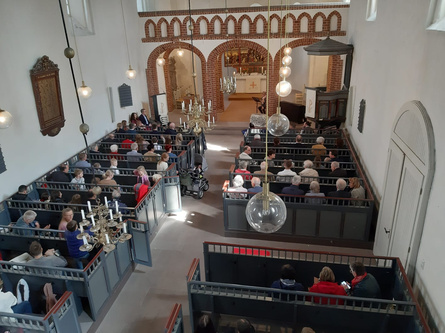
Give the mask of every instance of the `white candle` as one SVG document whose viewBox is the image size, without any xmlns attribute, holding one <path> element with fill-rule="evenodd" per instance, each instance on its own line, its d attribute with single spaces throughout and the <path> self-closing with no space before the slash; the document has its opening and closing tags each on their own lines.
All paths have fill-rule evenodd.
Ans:
<svg viewBox="0 0 445 333">
<path fill-rule="evenodd" d="M 119 218 L 119 221 L 122 222 L 122 214 Z"/>
<path fill-rule="evenodd" d="M 212 109 L 211 108 L 211 101 L 209 101 L 208 104 L 208 110 Z"/>
<path fill-rule="evenodd" d="M 199 110 L 201 113 L 202 108 L 201 104 L 200 106 L 199 104 Z"/>
<path fill-rule="evenodd" d="M 108 234 L 105 234 L 106 239 L 106 243 L 109 244 L 110 243 Z"/>
<path fill-rule="evenodd" d="M 189 121 L 189 115 L 187 115 L 187 121 Z"/>
<path fill-rule="evenodd" d="M 189 111 L 191 111 L 191 109 L 192 103 L 190 101 L 189 107 Z"/>
<path fill-rule="evenodd" d="M 240 66 L 239 71 L 241 74 L 241 68 Z"/>
<path fill-rule="evenodd" d="M 106 208 L 108 208 L 108 201 L 106 195 L 104 198 Z"/>
<path fill-rule="evenodd" d="M 123 223 L 123 229 L 124 233 L 127 233 L 126 223 Z"/>
<path fill-rule="evenodd" d="M 180 125 L 182 125 L 182 118 L 180 116 Z"/>
<path fill-rule="evenodd" d="M 90 213 L 92 210 L 90 201 L 87 201 L 87 203 L 89 211 Z"/>
<path fill-rule="evenodd" d="M 210 120 L 208 120 L 208 127 L 210 127 Z"/>
<path fill-rule="evenodd" d="M 94 216 L 91 216 L 92 225 L 95 226 L 95 223 Z"/>
<path fill-rule="evenodd" d="M 119 206 L 117 201 L 115 201 L 115 208 L 116 214 L 119 213 Z"/>
<path fill-rule="evenodd" d="M 113 219 L 113 214 L 111 208 L 109 211 L 110 219 Z"/>
<path fill-rule="evenodd" d="M 86 219 L 85 214 L 83 209 L 82 208 L 81 213 L 82 219 L 85 220 Z"/>
<path fill-rule="evenodd" d="M 182 101 L 182 109 L 185 109 L 185 103 L 186 102 Z"/>
<path fill-rule="evenodd" d="M 80 232 L 83 233 L 84 232 L 83 227 L 84 226 L 80 225 Z"/>
<path fill-rule="evenodd" d="M 202 99 L 202 103 L 201 103 L 204 107 L 204 99 Z"/>
<path fill-rule="evenodd" d="M 86 237 L 87 236 L 83 236 L 82 238 L 83 240 L 83 244 L 86 245 L 88 244 Z"/>
<path fill-rule="evenodd" d="M 196 122 L 195 126 L 196 124 L 195 128 L 196 126 L 196 130 L 198 130 L 198 124 Z"/>
<path fill-rule="evenodd" d="M 215 118 L 213 116 L 213 125 L 215 122 Z"/>
<path fill-rule="evenodd" d="M 220 87 L 222 90 L 222 79 L 220 77 Z"/>
</svg>

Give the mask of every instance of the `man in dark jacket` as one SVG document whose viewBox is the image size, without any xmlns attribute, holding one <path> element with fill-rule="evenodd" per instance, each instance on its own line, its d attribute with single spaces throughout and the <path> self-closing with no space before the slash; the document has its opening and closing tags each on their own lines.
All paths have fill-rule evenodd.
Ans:
<svg viewBox="0 0 445 333">
<path fill-rule="evenodd" d="M 362 262 L 355 262 L 350 265 L 350 270 L 354 278 L 351 282 L 351 284 L 342 284 L 345 289 L 349 295 L 357 297 L 372 298 L 381 298 L 381 293 L 379 285 L 377 281 L 373 275 L 367 272 Z M 349 290 L 348 285 L 350 288 Z"/>
</svg>

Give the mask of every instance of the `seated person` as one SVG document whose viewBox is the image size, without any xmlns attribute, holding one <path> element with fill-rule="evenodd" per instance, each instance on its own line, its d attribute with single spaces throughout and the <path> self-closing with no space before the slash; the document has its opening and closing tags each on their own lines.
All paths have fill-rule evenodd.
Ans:
<svg viewBox="0 0 445 333">
<path fill-rule="evenodd" d="M 342 178 L 347 177 L 347 173 L 346 170 L 340 168 L 340 165 L 338 161 L 335 161 L 331 163 L 331 169 L 332 171 L 328 174 L 330 178 L 331 177 L 335 177 Z"/>
<path fill-rule="evenodd" d="M 259 176 L 262 175 L 264 176 L 266 172 L 266 165 L 267 165 L 265 161 L 264 161 L 262 162 L 261 162 L 260 166 L 260 170 L 254 172 L 254 174 Z M 267 174 L 269 175 L 273 175 L 273 173 L 268 171 Z M 260 179 L 264 179 L 264 177 L 260 177 Z"/>
<path fill-rule="evenodd" d="M 312 181 L 309 188 L 311 190 L 305 194 L 306 198 L 305 199 L 305 203 L 312 204 L 320 204 L 325 203 L 326 199 L 320 199 L 325 197 L 325 193 L 320 193 L 320 186 L 318 182 L 316 181 Z"/>
<path fill-rule="evenodd" d="M 59 223 L 58 230 L 62 231 L 66 231 L 67 229 L 67 224 L 71 221 L 73 220 L 74 214 L 73 210 L 70 208 L 66 208 L 62 210 L 62 217 Z M 63 238 L 64 237 L 64 233 L 59 233 L 59 237 Z"/>
<path fill-rule="evenodd" d="M 239 319 L 236 324 L 237 328 L 237 332 L 235 333 L 255 333 L 255 329 L 247 319 Z"/>
<path fill-rule="evenodd" d="M 309 184 L 313 181 L 318 181 L 319 176 L 318 172 L 314 169 L 313 168 L 313 162 L 310 160 L 306 160 L 302 163 L 304 168 L 299 174 L 302 178 L 302 183 Z"/>
<path fill-rule="evenodd" d="M 248 162 L 244 160 L 240 160 L 239 163 L 239 168 L 234 171 L 234 173 L 239 174 L 243 174 L 242 176 L 244 180 L 250 180 L 252 177 L 251 172 L 247 170 Z"/>
<path fill-rule="evenodd" d="M 85 180 L 83 176 L 83 170 L 81 169 L 75 169 L 74 172 L 74 177 L 71 181 L 72 185 L 73 183 L 73 188 L 77 190 L 85 190 Z"/>
<path fill-rule="evenodd" d="M 239 153 L 239 160 L 252 160 L 252 157 L 250 156 L 251 152 L 251 147 L 247 145 L 245 146 L 244 147 L 243 151 L 240 155 Z"/>
<path fill-rule="evenodd" d="M 40 226 L 39 222 L 34 220 L 38 214 L 31 210 L 27 210 L 17 221 L 14 226 L 16 227 L 33 229 L 31 228 L 40 228 Z M 26 235 L 28 236 L 33 234 L 34 233 L 30 230 L 16 230 L 16 232 L 22 235 Z M 48 223 L 48 225 L 43 228 L 45 229 L 49 229 L 50 225 Z"/>
<path fill-rule="evenodd" d="M 104 174 L 104 171 L 100 169 L 102 168 L 100 167 L 102 167 L 100 163 L 97 162 L 93 164 L 94 172 L 96 175 L 100 175 Z M 115 159 L 113 160 L 116 160 L 116 164 L 117 164 L 117 160 Z M 111 165 L 111 161 L 110 159 L 110 163 Z"/>
<path fill-rule="evenodd" d="M 335 282 L 335 276 L 333 272 L 329 267 L 324 266 L 321 271 L 318 279 L 314 277 L 314 285 L 309 288 L 309 292 L 324 294 L 340 295 L 345 296 L 347 295 L 343 287 L 339 285 Z M 344 300 L 329 298 L 330 299 L 321 297 L 321 304 L 337 304 L 337 300 L 340 305 L 344 304 Z M 320 297 L 313 297 L 313 302 L 320 304 Z M 311 299 L 312 298 L 308 298 L 307 301 Z"/>
<path fill-rule="evenodd" d="M 131 144 L 131 151 L 127 152 L 127 161 L 132 162 L 136 162 L 141 161 L 141 158 L 142 154 L 138 152 L 139 147 L 137 143 L 135 142 Z"/>
<path fill-rule="evenodd" d="M 113 190 L 112 195 L 112 200 L 109 200 L 108 202 L 108 206 L 109 206 L 111 210 L 112 208 L 114 212 L 115 211 L 116 203 L 118 207 L 118 211 L 122 214 L 129 214 L 128 206 L 124 203 L 120 201 L 121 194 L 119 190 Z"/>
<path fill-rule="evenodd" d="M 87 154 L 83 152 L 78 154 L 78 160 L 74 165 L 75 168 L 83 169 L 85 172 L 89 172 L 89 170 L 91 170 L 92 165 L 88 162 L 87 161 Z"/>
<path fill-rule="evenodd" d="M 18 189 L 18 192 L 14 194 L 11 198 L 12 200 L 27 201 L 31 201 L 31 200 L 28 196 L 27 190 L 27 186 L 25 185 L 20 185 Z"/>
<path fill-rule="evenodd" d="M 337 190 L 336 191 L 332 191 L 327 194 L 328 197 L 346 198 L 350 198 L 352 193 L 345 191 L 346 186 L 346 182 L 344 179 L 340 178 L 336 181 L 336 186 Z M 337 203 L 336 199 L 335 202 L 332 203 L 336 204 Z"/>
<path fill-rule="evenodd" d="M 350 265 L 350 271 L 354 277 L 350 284 L 346 282 L 346 285 L 343 285 L 343 287 L 348 294 L 352 296 L 358 297 L 371 298 L 381 298 L 381 293 L 379 285 L 373 274 L 367 273 L 365 267 L 362 262 L 355 262 Z"/>
<path fill-rule="evenodd" d="M 281 279 L 277 280 L 272 283 L 271 288 L 287 290 L 300 291 L 305 291 L 302 284 L 296 282 L 296 271 L 293 266 L 289 265 L 290 264 L 286 264 L 281 267 Z M 286 300 L 288 296 L 283 294 L 281 299 Z M 294 300 L 293 294 L 291 299 L 289 295 L 289 300 Z M 275 298 L 279 295 L 274 293 L 273 296 Z"/>
<path fill-rule="evenodd" d="M 76 220 L 71 220 L 67 225 L 65 233 L 66 242 L 70 256 L 70 257 L 74 259 L 75 264 L 75 268 L 83 269 L 83 265 L 82 260 L 88 258 L 90 252 L 81 251 L 79 247 L 83 245 L 83 239 L 77 239 L 77 235 L 81 234 L 79 229 L 78 231 L 78 226 Z M 84 232 L 93 235 L 89 230 L 90 229 L 85 229 Z"/>
<path fill-rule="evenodd" d="M 161 156 L 161 159 L 158 161 L 157 166 L 157 171 L 165 171 L 167 170 L 169 166 L 168 163 L 169 159 L 169 155 L 167 153 L 163 153 Z"/>
<path fill-rule="evenodd" d="M 273 149 L 269 149 L 267 152 L 267 159 L 268 167 L 270 168 L 275 166 L 275 164 L 273 160 L 276 156 L 276 151 Z"/>
<path fill-rule="evenodd" d="M 154 144 L 150 143 L 149 145 L 148 143 L 147 150 L 148 150 L 144 155 L 144 161 L 152 162 L 156 163 L 159 160 L 160 156 L 159 154 L 155 153 L 155 148 Z"/>
<path fill-rule="evenodd" d="M 66 163 L 65 164 L 61 164 L 58 168 L 59 170 L 53 172 L 46 177 L 47 181 L 58 182 L 69 182 L 71 181 L 71 177 L 69 174 L 69 165 L 70 164 Z"/>
<path fill-rule="evenodd" d="M 28 265 L 29 264 L 40 266 L 61 267 L 67 266 L 67 262 L 65 258 L 61 256 L 53 249 L 48 249 L 43 256 L 43 249 L 40 243 L 36 241 L 33 241 L 30 246 L 29 251 L 30 255 L 34 258 L 32 260 L 28 261 Z"/>
<path fill-rule="evenodd" d="M 294 146 L 296 148 L 304 148 L 306 147 L 304 143 L 303 144 L 303 139 L 301 135 L 299 133 L 296 137 L 295 143 Z"/>
<path fill-rule="evenodd" d="M 233 183 L 233 186 L 228 188 L 227 191 L 230 192 L 247 192 L 247 189 L 243 187 L 244 181 L 241 175 L 236 175 L 238 176 L 235 176 L 232 183 Z M 233 193 L 228 193 L 229 198 L 246 198 L 247 195 L 245 194 Z"/>
<path fill-rule="evenodd" d="M 261 182 L 260 178 L 256 177 L 254 177 L 251 179 L 251 183 L 252 187 L 248 189 L 248 192 L 255 193 L 257 193 L 262 192 L 263 188 L 261 186 Z"/>
<path fill-rule="evenodd" d="M 337 154 L 338 154 L 336 150 L 330 150 L 327 157 L 324 160 L 324 162 L 328 162 L 341 161 L 337 158 Z M 329 164 L 330 163 L 325 163 L 328 165 L 326 165 L 328 168 Z"/>
<path fill-rule="evenodd" d="M 172 152 L 172 145 L 170 144 L 166 144 L 165 147 L 166 152 L 169 156 L 169 157 L 174 159 L 177 158 L 177 155 L 173 153 Z"/>
<path fill-rule="evenodd" d="M 296 175 L 292 177 L 292 182 L 291 186 L 285 187 L 282 190 L 282 194 L 293 195 L 304 195 L 304 190 L 300 189 L 299 186 L 301 182 L 301 177 L 297 175 Z"/>
<path fill-rule="evenodd" d="M 102 188 L 109 187 L 113 189 L 117 188 L 118 186 L 117 182 L 113 179 L 114 175 L 113 171 L 109 170 L 107 170 L 102 176 L 102 180 L 99 181 L 98 186 L 99 184 Z"/>
<path fill-rule="evenodd" d="M 205 314 L 199 318 L 196 329 L 195 329 L 194 333 L 216 333 L 213 323 L 209 315 Z"/>
<path fill-rule="evenodd" d="M 259 134 L 255 134 L 254 137 L 253 141 L 250 144 L 251 147 L 263 147 L 264 145 L 264 144 L 261 140 L 261 135 Z"/>
<path fill-rule="evenodd" d="M 293 177 L 297 175 L 294 171 L 291 170 L 292 166 L 293 168 L 293 164 L 292 160 L 285 160 L 283 164 L 284 168 L 284 170 L 277 173 L 277 181 L 282 182 L 291 182 Z"/>
<path fill-rule="evenodd" d="M 17 299 L 11 291 L 3 291 L 4 285 L 3 281 L 4 280 L 0 279 L 0 312 L 10 313 L 25 314 L 32 313 L 32 308 L 30 303 L 27 299 L 19 303 L 18 303 Z"/>
<path fill-rule="evenodd" d="M 351 198 L 358 199 L 365 199 L 365 191 L 363 187 L 362 187 L 358 178 L 356 177 L 351 177 L 353 178 L 349 178 L 349 186 L 350 190 Z M 361 206 L 365 203 L 362 201 L 352 201 L 352 205 L 357 206 Z"/>
<path fill-rule="evenodd" d="M 111 158 L 110 161 L 110 166 L 109 170 L 114 171 L 112 172 L 116 175 L 120 175 L 120 171 L 118 169 L 118 160 L 114 158 Z"/>
<path fill-rule="evenodd" d="M 65 203 L 65 200 L 63 199 L 63 195 L 61 191 L 57 190 L 52 190 L 50 196 L 50 202 L 55 203 Z M 53 209 L 57 209 L 58 206 L 54 206 L 57 207 Z"/>
<path fill-rule="evenodd" d="M 175 124 L 174 122 L 170 122 L 168 125 L 168 127 L 165 131 L 164 134 L 167 134 L 172 136 L 172 140 L 173 138 L 174 140 L 177 133 L 176 129 L 175 128 Z"/>
<path fill-rule="evenodd" d="M 300 134 L 314 134 L 314 132 L 315 132 L 313 128 L 311 128 L 311 124 L 310 122 L 306 120 L 303 124 L 303 127 L 301 131 L 300 130 Z"/>
<path fill-rule="evenodd" d="M 316 144 L 312 146 L 312 154 L 316 157 L 320 157 L 326 155 L 326 146 L 325 148 L 324 143 L 325 139 L 321 136 L 316 139 Z"/>
</svg>

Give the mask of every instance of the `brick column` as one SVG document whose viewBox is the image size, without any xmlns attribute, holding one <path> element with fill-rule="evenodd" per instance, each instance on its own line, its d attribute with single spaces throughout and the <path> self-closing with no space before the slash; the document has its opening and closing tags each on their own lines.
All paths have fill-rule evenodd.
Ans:
<svg viewBox="0 0 445 333">
<path fill-rule="evenodd" d="M 339 55 L 332 55 L 334 56 L 329 56 L 328 70 L 327 81 L 327 87 L 326 91 L 328 92 L 341 90 L 342 82 L 343 61 Z"/>
</svg>

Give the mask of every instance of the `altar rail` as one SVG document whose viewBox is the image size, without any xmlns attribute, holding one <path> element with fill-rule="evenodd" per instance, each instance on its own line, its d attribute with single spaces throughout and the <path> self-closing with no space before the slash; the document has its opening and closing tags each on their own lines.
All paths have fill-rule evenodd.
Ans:
<svg viewBox="0 0 445 333">
<path fill-rule="evenodd" d="M 26 332 L 40 332 L 55 333 L 78 332 L 82 332 L 77 318 L 78 316 L 72 292 L 66 291 L 45 316 L 28 314 L 24 315 L 11 313 L 0 312 L 0 327 L 11 330 L 13 328 L 26 330 Z"/>
<path fill-rule="evenodd" d="M 357 256 L 337 253 L 290 250 L 275 248 L 205 242 L 204 247 L 204 257 L 206 282 L 201 282 L 199 259 L 194 259 L 187 275 L 187 281 L 191 325 L 193 331 L 197 319 L 203 311 L 210 312 L 217 327 L 220 315 L 232 315 L 251 319 L 255 323 L 278 323 L 282 326 L 300 329 L 304 326 L 309 326 L 316 330 L 328 330 L 332 332 L 405 332 L 409 333 L 430 332 L 407 278 L 398 258 Z M 269 288 L 272 282 L 280 277 L 280 269 L 283 264 L 290 264 L 296 268 L 299 280 L 306 286 L 313 285 L 313 276 L 317 276 L 323 266 L 329 265 L 335 273 L 337 281 L 351 280 L 352 276 L 349 272 L 349 264 L 354 261 L 362 261 L 383 286 L 386 299 L 375 299 L 281 290 Z M 321 296 L 329 301 L 330 305 L 320 304 Z"/>
<path fill-rule="evenodd" d="M 184 327 L 182 309 L 182 305 L 177 303 L 175 303 L 171 311 L 166 324 L 164 331 L 164 333 L 183 333 L 184 331 Z"/>
</svg>

